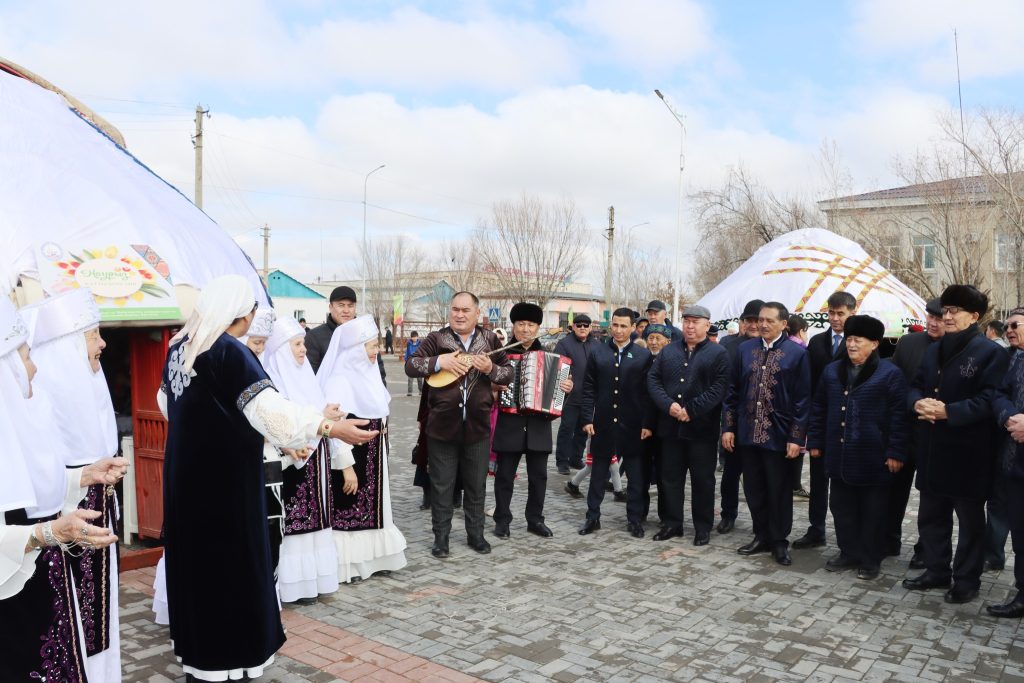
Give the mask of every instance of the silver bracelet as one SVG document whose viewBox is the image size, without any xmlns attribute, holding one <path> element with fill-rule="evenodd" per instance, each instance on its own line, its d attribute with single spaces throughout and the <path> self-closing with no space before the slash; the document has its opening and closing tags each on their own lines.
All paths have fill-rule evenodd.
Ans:
<svg viewBox="0 0 1024 683">
<path fill-rule="evenodd" d="M 53 532 L 52 526 L 52 522 L 45 522 L 42 527 L 43 541 L 45 546 L 49 547 L 61 545 Z"/>
</svg>

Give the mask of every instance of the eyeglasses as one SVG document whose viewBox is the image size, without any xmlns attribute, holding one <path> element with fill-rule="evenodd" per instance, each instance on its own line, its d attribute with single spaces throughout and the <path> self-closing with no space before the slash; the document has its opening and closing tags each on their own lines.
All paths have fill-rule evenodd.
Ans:
<svg viewBox="0 0 1024 683">
<path fill-rule="evenodd" d="M 943 306 L 942 311 L 943 315 L 949 314 L 950 315 L 955 315 L 964 310 L 966 310 L 961 307 L 957 306 Z"/>
<path fill-rule="evenodd" d="M 588 328 L 592 325 L 589 323 L 574 323 L 575 328 Z"/>
<path fill-rule="evenodd" d="M 1010 330 L 1017 330 L 1021 324 L 1022 323 L 1014 321 L 1016 322 L 1006 323 L 1006 328 Z"/>
</svg>

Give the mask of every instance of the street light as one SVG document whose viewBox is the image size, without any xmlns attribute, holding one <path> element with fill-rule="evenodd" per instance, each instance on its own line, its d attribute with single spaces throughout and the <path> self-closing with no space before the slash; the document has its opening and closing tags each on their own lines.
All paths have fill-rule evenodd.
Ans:
<svg viewBox="0 0 1024 683">
<path fill-rule="evenodd" d="M 680 138 L 679 171 L 677 195 L 677 220 L 675 262 L 675 281 L 673 297 L 673 315 L 676 319 L 676 324 L 681 324 L 678 311 L 679 301 L 679 292 L 681 285 L 680 258 L 682 226 L 682 208 L 683 174 L 685 163 L 684 149 L 686 134 L 686 128 L 683 119 L 667 100 L 660 90 L 654 89 L 655 93 L 665 105 L 680 126 L 681 134 Z"/>
<path fill-rule="evenodd" d="M 367 184 L 370 176 L 381 169 L 385 168 L 385 163 L 367 173 L 364 179 L 363 208 L 363 233 L 362 237 L 363 257 L 364 262 L 363 267 L 364 271 L 362 289 L 362 304 L 365 308 L 368 304 L 366 298 L 367 277 L 368 265 L 367 240 L 367 229 L 366 225 L 367 209 Z"/>
</svg>

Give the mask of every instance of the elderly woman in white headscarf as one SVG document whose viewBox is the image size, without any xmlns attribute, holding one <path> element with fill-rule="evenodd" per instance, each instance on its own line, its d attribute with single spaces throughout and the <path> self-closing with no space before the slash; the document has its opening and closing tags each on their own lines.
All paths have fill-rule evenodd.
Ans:
<svg viewBox="0 0 1024 683">
<path fill-rule="evenodd" d="M 379 331 L 371 315 L 363 315 L 335 329 L 317 376 L 327 401 L 339 404 L 342 412 L 350 417 L 369 420 L 369 428 L 380 432 L 369 443 L 352 448 L 358 485 L 353 489 L 338 471 L 332 472 L 333 504 L 332 524 L 339 557 L 339 579 L 346 583 L 356 583 L 376 573 L 386 573 L 403 568 L 407 563 L 404 551 L 406 547 L 405 538 L 394 524 L 391 508 L 387 459 L 388 443 L 386 432 L 390 395 L 381 378 L 377 363 L 379 352 Z"/>
<path fill-rule="evenodd" d="M 0 644 L 0 681 L 42 680 L 87 681 L 85 641 L 69 559 L 83 551 L 110 546 L 118 540 L 110 528 L 94 525 L 100 515 L 93 511 L 76 509 L 90 485 L 114 485 L 125 472 L 126 462 L 123 458 L 104 458 L 81 469 L 65 470 L 62 443 L 52 424 L 53 409 L 44 390 L 34 390 L 32 382 L 37 370 L 27 343 L 31 331 L 6 298 L 0 298 L 0 444 L 0 467 L 5 475 L 0 480 Z"/>
<path fill-rule="evenodd" d="M 276 312 L 271 307 L 258 306 L 247 333 L 241 337 L 241 341 L 262 361 L 267 342 L 273 331 L 273 325 L 276 319 Z"/>
<path fill-rule="evenodd" d="M 283 497 L 285 512 L 284 535 L 278 568 L 279 591 L 283 603 L 315 604 L 319 595 L 332 593 L 338 589 L 338 559 L 331 528 L 331 514 L 333 507 L 330 482 L 331 460 L 330 440 L 317 435 L 292 458 L 293 450 L 283 450 Z M 286 317 L 275 321 L 265 349 L 263 364 L 278 391 L 292 402 L 337 414 L 338 405 L 328 405 L 306 355 L 305 330 L 294 318 Z M 351 449 L 338 448 L 339 454 L 348 458 L 341 465 L 353 491 L 356 485 Z"/>
<path fill-rule="evenodd" d="M 266 523 L 267 511 L 264 491 L 263 440 L 281 448 L 300 449 L 319 435 L 363 444 L 377 433 L 361 430 L 355 421 L 325 419 L 318 408 L 297 405 L 282 397 L 254 355 L 239 340 L 251 324 L 257 303 L 247 279 L 231 274 L 212 281 L 202 291 L 191 318 L 172 342 L 162 379 L 160 399 L 169 418 L 164 473 L 164 553 L 171 638 L 188 679 L 220 681 L 261 675 L 285 640 L 278 606 Z"/>
<path fill-rule="evenodd" d="M 115 414 L 99 357 L 106 346 L 99 329 L 100 311 L 91 292 L 83 288 L 45 299 L 24 311 L 34 317 L 35 327 L 32 337 L 32 355 L 39 369 L 34 385 L 48 394 L 53 406 L 53 422 L 64 443 L 64 464 L 70 468 L 79 468 L 116 455 L 118 450 Z M 94 683 L 119 683 L 121 679 L 118 608 L 117 553 L 114 546 L 101 550 L 87 550 L 72 560 L 71 565 L 79 596 L 79 607 L 84 627 L 89 678 Z M 115 529 L 118 510 L 113 488 L 99 484 L 90 487 L 81 508 L 100 512 L 96 525 Z"/>
</svg>

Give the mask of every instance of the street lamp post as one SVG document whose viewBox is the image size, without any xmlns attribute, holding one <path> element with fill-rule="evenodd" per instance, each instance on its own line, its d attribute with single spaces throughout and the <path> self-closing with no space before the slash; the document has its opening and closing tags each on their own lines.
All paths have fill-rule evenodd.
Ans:
<svg viewBox="0 0 1024 683">
<path fill-rule="evenodd" d="M 686 128 L 682 117 L 671 105 L 660 90 L 655 89 L 655 93 L 665 105 L 680 126 L 680 134 L 679 170 L 677 194 L 677 215 L 675 261 L 675 279 L 673 297 L 673 306 L 672 313 L 675 319 L 675 323 L 681 325 L 678 308 L 679 304 L 679 292 L 681 285 L 681 271 L 680 260 L 682 225 L 682 209 L 683 175 L 685 164 L 684 148 L 686 135 Z"/>
<path fill-rule="evenodd" d="M 366 299 L 367 279 L 368 266 L 367 239 L 367 186 L 369 177 L 376 172 L 386 167 L 382 164 L 367 173 L 364 179 L 363 208 L 363 227 L 362 242 L 363 258 L 364 262 L 363 267 L 362 300 L 362 304 L 368 310 L 368 303 Z"/>
</svg>

